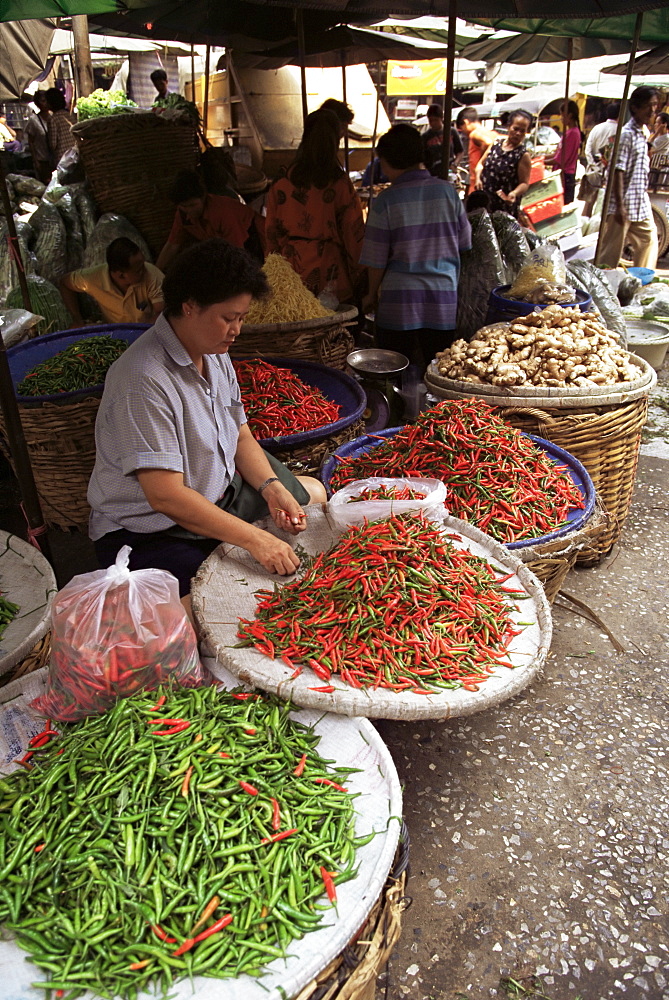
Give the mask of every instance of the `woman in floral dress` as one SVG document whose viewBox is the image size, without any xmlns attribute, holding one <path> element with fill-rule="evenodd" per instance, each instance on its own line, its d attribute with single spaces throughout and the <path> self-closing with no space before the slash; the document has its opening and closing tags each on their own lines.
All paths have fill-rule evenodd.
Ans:
<svg viewBox="0 0 669 1000">
<path fill-rule="evenodd" d="M 476 168 L 477 182 L 476 187 L 487 192 L 490 198 L 490 212 L 501 210 L 518 217 L 522 197 L 528 189 L 531 169 L 531 158 L 525 147 L 524 142 L 532 123 L 532 117 L 528 112 L 520 110 L 512 113 L 509 119 L 508 133 L 504 138 L 490 146 L 479 162 Z"/>
</svg>

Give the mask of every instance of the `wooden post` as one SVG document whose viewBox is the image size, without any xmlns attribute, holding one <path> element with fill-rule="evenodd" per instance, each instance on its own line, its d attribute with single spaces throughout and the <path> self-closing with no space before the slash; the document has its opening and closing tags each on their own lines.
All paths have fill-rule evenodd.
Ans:
<svg viewBox="0 0 669 1000">
<path fill-rule="evenodd" d="M 307 88 L 306 75 L 306 58 L 303 11 L 301 7 L 296 10 L 296 20 L 298 44 L 298 59 L 300 68 L 301 80 L 301 97 L 302 105 L 303 127 L 308 114 Z"/>
<path fill-rule="evenodd" d="M 448 179 L 449 173 L 451 142 L 452 99 L 454 79 L 454 70 L 456 35 L 457 0 L 449 0 L 448 46 L 447 51 L 447 65 L 445 89 L 443 105 L 444 112 L 443 123 L 442 155 L 441 174 L 442 178 Z"/>
<path fill-rule="evenodd" d="M 88 18 L 86 14 L 73 16 L 72 21 L 77 87 L 78 96 L 88 97 L 95 88 L 91 58 L 88 25 Z"/>
<path fill-rule="evenodd" d="M 35 483 L 13 383 L 3 337 L 0 332 L 0 403 L 5 425 L 5 431 L 22 495 L 24 511 L 29 530 L 29 538 L 51 563 L 52 559 L 43 516 Z M 16 265 L 24 307 L 32 313 L 32 307 L 6 181 L 4 167 L 0 158 L 0 193 L 8 229 L 8 240 Z M 42 536 L 41 544 L 37 544 L 37 536 Z"/>
<path fill-rule="evenodd" d="M 191 41 L 190 50 L 191 72 L 191 99 L 193 103 L 197 103 L 197 100 L 195 88 L 195 56 L 194 45 Z"/>
<path fill-rule="evenodd" d="M 204 91 L 203 98 L 203 112 L 202 116 L 203 124 L 203 134 L 206 140 L 207 135 L 208 117 L 209 88 L 210 76 L 210 44 L 206 44 L 205 67 Z"/>
<path fill-rule="evenodd" d="M 373 202 L 374 192 L 374 164 L 375 152 L 378 124 L 378 111 L 380 102 L 378 92 L 378 82 L 380 78 L 381 68 L 381 62 L 376 62 L 376 74 L 377 84 L 375 84 L 376 101 L 375 106 L 375 113 L 370 161 L 371 174 L 368 204 L 368 216 Z"/>
<path fill-rule="evenodd" d="M 342 49 L 340 54 L 342 67 L 342 87 L 343 103 L 347 106 L 347 91 L 346 68 L 346 52 Z M 347 124 L 344 131 L 344 167 L 347 174 L 349 173 L 349 145 L 348 124 Z"/>
<path fill-rule="evenodd" d="M 625 120 L 629 87 L 631 82 L 639 42 L 643 19 L 643 12 L 637 15 L 628 68 L 625 80 L 620 108 L 617 128 L 612 149 L 602 210 L 594 261 L 596 266 L 600 257 L 608 215 L 608 210 L 613 189 L 613 184 L 622 128 Z"/>
</svg>

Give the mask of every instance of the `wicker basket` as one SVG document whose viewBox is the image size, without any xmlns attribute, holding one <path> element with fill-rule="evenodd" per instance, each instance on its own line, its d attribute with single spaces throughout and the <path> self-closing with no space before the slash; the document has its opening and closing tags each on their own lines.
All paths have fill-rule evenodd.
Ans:
<svg viewBox="0 0 669 1000">
<path fill-rule="evenodd" d="M 311 361 L 341 370 L 345 370 L 347 357 L 354 345 L 354 339 L 348 328 L 355 320 L 358 310 L 352 306 L 344 306 L 341 311 L 330 316 L 290 323 L 255 325 L 245 324 L 230 351 L 231 357 L 266 357 L 277 356 Z"/>
<path fill-rule="evenodd" d="M 122 114 L 87 120 L 73 127 L 93 196 L 101 212 L 114 212 L 125 216 L 142 233 L 154 256 L 159 253 L 171 229 L 175 210 L 168 193 L 178 171 L 195 169 L 198 155 L 197 132 L 188 116 L 157 115 L 149 111 Z"/>
<path fill-rule="evenodd" d="M 552 604 L 556 598 L 568 573 L 574 566 L 579 557 L 585 559 L 593 558 L 598 559 L 597 543 L 610 527 L 611 519 L 599 499 L 594 512 L 583 527 L 567 535 L 536 546 L 530 546 L 515 551 L 529 569 L 537 576 L 543 587 L 548 601 Z"/>
<path fill-rule="evenodd" d="M 319 471 L 325 458 L 343 444 L 354 440 L 365 432 L 364 420 L 360 419 L 338 433 L 288 450 L 272 450 L 273 455 L 284 463 L 295 475 L 308 475 L 318 478 Z"/>
<path fill-rule="evenodd" d="M 47 665 L 49 659 L 51 648 L 51 632 L 47 631 L 45 635 L 38 641 L 30 652 L 11 670 L 4 674 L 0 675 L 0 687 L 3 687 L 13 681 L 27 674 L 35 671 Z"/>
<path fill-rule="evenodd" d="M 411 899 L 405 895 L 409 854 L 409 835 L 406 827 L 403 823 L 399 845 L 394 865 L 380 896 L 373 908 L 366 923 L 342 952 L 292 1000 L 374 1000 L 378 975 L 383 971 L 401 934 L 402 915 L 411 903 Z"/>
<path fill-rule="evenodd" d="M 591 390 L 579 389 L 520 387 L 507 389 L 446 379 L 429 369 L 425 377 L 428 390 L 440 398 L 453 399 L 475 398 L 492 406 L 498 414 L 518 429 L 547 439 L 573 455 L 584 465 L 610 518 L 610 523 L 589 549 L 577 555 L 576 564 L 594 565 L 608 552 L 619 537 L 630 508 L 638 460 L 642 429 L 646 421 L 649 395 L 657 381 L 656 372 L 642 359 L 630 354 L 628 359 L 639 368 L 639 379 L 633 382 Z"/>
<path fill-rule="evenodd" d="M 88 484 L 95 462 L 95 422 L 100 402 L 100 397 L 88 397 L 62 405 L 44 402 L 40 407 L 20 406 L 20 415 L 37 490 L 46 524 L 63 529 L 75 528 L 87 532 L 90 508 L 86 499 Z M 0 414 L 0 446 L 4 454 L 11 459 L 8 448 L 4 420 Z"/>
</svg>

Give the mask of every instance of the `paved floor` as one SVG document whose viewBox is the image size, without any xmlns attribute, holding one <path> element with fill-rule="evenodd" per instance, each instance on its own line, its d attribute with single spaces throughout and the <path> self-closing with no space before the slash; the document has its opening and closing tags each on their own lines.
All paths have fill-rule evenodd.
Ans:
<svg viewBox="0 0 669 1000">
<path fill-rule="evenodd" d="M 643 449 L 633 507 L 618 544 L 600 566 L 572 571 L 564 588 L 592 608 L 626 649 L 617 654 L 607 634 L 561 598 L 554 606 L 554 641 L 545 674 L 524 693 L 496 710 L 446 724 L 379 723 L 405 786 L 405 816 L 411 835 L 410 907 L 405 915 L 403 936 L 377 991 L 377 1000 L 458 1000 L 494 997 L 546 997 L 552 1000 L 667 1000 L 669 996 L 669 865 L 669 775 L 667 669 L 669 665 L 669 434 L 659 406 L 657 424 Z M 661 381 L 669 383 L 669 367 L 665 366 Z"/>
</svg>

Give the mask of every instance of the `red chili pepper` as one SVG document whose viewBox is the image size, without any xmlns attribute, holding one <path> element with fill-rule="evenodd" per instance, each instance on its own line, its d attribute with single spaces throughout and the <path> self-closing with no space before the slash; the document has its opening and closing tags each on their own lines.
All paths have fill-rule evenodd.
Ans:
<svg viewBox="0 0 669 1000">
<path fill-rule="evenodd" d="M 151 926 L 151 929 L 158 938 L 166 943 L 176 943 L 176 939 L 169 936 L 167 934 L 159 925 L 156 924 Z"/>
<path fill-rule="evenodd" d="M 37 845 L 34 849 L 35 853 L 40 853 L 46 847 L 46 843 L 44 843 Z"/>
<path fill-rule="evenodd" d="M 192 949 L 195 944 L 195 938 L 186 938 L 179 947 L 171 953 L 176 957 L 177 957 Z"/>
<path fill-rule="evenodd" d="M 135 962 L 129 965 L 128 968 L 129 970 L 133 971 L 142 969 L 149 965 L 151 960 L 147 959 L 141 961 Z"/>
<path fill-rule="evenodd" d="M 343 786 L 340 785 L 329 779 L 323 778 L 316 778 L 313 780 L 317 783 L 332 787 L 340 791 L 347 792 L 347 789 Z"/>
<path fill-rule="evenodd" d="M 149 712 L 158 711 L 164 704 L 166 700 L 166 695 L 161 695 L 158 699 L 155 705 L 148 709 Z"/>
<path fill-rule="evenodd" d="M 303 754 L 301 758 L 293 772 L 293 774 L 300 777 L 303 773 L 307 759 L 307 755 Z"/>
<path fill-rule="evenodd" d="M 324 685 L 319 687 L 310 687 L 309 690 L 321 693 L 332 693 L 337 689 L 331 685 Z"/>
<path fill-rule="evenodd" d="M 280 807 L 278 802 L 275 798 L 271 798 L 270 801 L 272 804 L 272 828 L 276 831 L 280 829 L 281 822 L 280 811 Z"/>
<path fill-rule="evenodd" d="M 297 832 L 298 832 L 297 828 L 293 828 L 291 829 L 282 831 L 274 834 L 269 837 L 262 838 L 260 842 L 262 845 L 283 840 Z"/>
<path fill-rule="evenodd" d="M 206 939 L 219 932 L 230 924 L 233 920 L 232 914 L 227 914 L 204 931 L 199 934 L 193 939 L 195 944 Z"/>
<path fill-rule="evenodd" d="M 256 730 L 255 728 L 245 728 L 244 731 L 247 735 L 255 735 L 257 731 Z"/>
<path fill-rule="evenodd" d="M 230 755 L 224 752 L 220 751 L 219 750 L 219 754 L 218 754 L 220 757 L 230 759 Z"/>
<path fill-rule="evenodd" d="M 321 865 L 320 871 L 324 886 L 329 899 L 333 903 L 337 901 L 336 887 L 330 873 Z"/>
<path fill-rule="evenodd" d="M 181 788 L 181 794 L 183 797 L 187 797 L 189 793 L 190 782 L 193 771 L 193 765 L 190 765 L 187 769 L 185 773 Z"/>
<path fill-rule="evenodd" d="M 246 781 L 240 780 L 238 783 L 242 789 L 250 795 L 255 796 L 259 794 L 258 789 Z"/>
</svg>

